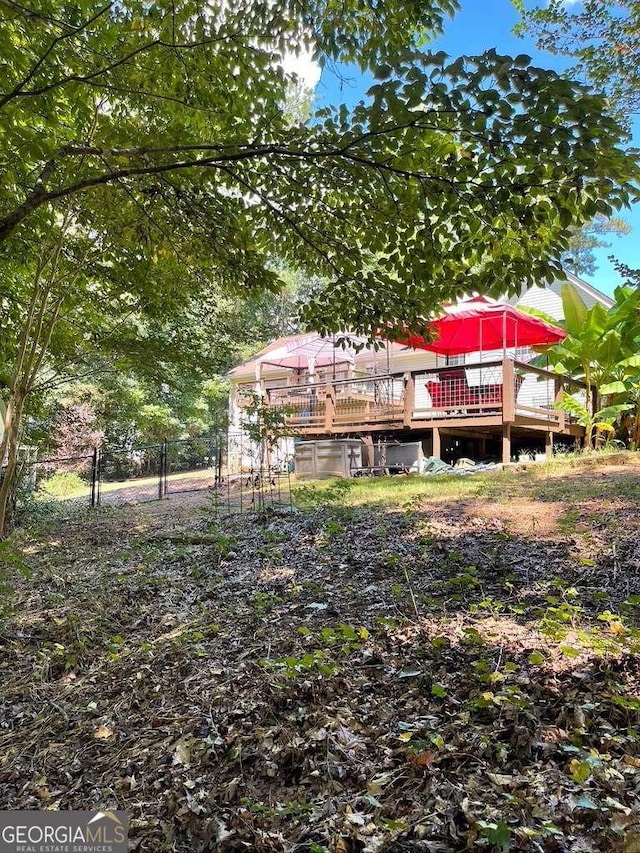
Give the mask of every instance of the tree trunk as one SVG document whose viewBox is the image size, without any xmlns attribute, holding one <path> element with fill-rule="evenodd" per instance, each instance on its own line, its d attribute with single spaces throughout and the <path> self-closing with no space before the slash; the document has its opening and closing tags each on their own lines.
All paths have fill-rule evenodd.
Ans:
<svg viewBox="0 0 640 853">
<path fill-rule="evenodd" d="M 631 445 L 631 449 L 636 450 L 640 450 L 640 402 L 638 402 L 633 420 L 633 435 Z"/>
<path fill-rule="evenodd" d="M 594 392 L 594 388 L 592 384 L 590 370 L 587 368 L 585 372 L 586 391 L 585 392 L 585 408 L 588 414 L 587 426 L 585 432 L 583 447 L 584 451 L 589 451 L 593 449 L 596 438 L 594 435 L 593 418 L 597 396 Z"/>
<path fill-rule="evenodd" d="M 4 430 L 0 447 L 0 463 L 7 459 L 7 465 L 2 468 L 2 479 L 0 483 L 0 539 L 6 537 L 9 531 L 11 520 L 13 500 L 17 483 L 19 432 L 25 396 L 22 391 L 11 390 L 4 420 Z"/>
</svg>

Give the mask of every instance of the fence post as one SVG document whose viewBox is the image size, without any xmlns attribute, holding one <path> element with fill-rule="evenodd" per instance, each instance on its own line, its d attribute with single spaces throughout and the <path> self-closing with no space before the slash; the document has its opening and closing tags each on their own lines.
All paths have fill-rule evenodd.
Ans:
<svg viewBox="0 0 640 853">
<path fill-rule="evenodd" d="M 91 473 L 91 504 L 92 508 L 95 508 L 97 499 L 96 488 L 98 477 L 99 451 L 96 446 L 93 451 Z"/>
<path fill-rule="evenodd" d="M 335 385 L 328 385 L 326 388 L 325 415 L 324 430 L 326 434 L 331 434 L 335 415 L 336 402 L 335 404 Z"/>
<path fill-rule="evenodd" d="M 514 422 L 515 418 L 515 381 L 514 362 L 510 359 L 503 358 L 502 363 L 503 399 L 503 424 L 508 424 Z M 503 458 L 506 451 L 505 452 L 503 443 Z"/>
<path fill-rule="evenodd" d="M 223 461 L 221 439 L 218 439 L 216 446 L 216 473 L 214 481 L 219 486 L 222 482 L 222 467 Z"/>
<path fill-rule="evenodd" d="M 101 502 L 101 486 L 104 464 L 104 454 L 102 449 L 98 449 L 96 464 L 96 506 L 100 506 Z"/>
<path fill-rule="evenodd" d="M 168 492 L 168 477 L 169 463 L 168 448 L 169 442 L 166 438 L 164 441 L 164 455 L 163 478 L 163 493 L 165 497 Z"/>
<path fill-rule="evenodd" d="M 164 483 L 164 467 L 166 448 L 166 442 L 164 441 L 159 447 L 159 456 L 158 489 L 158 500 L 162 499 L 163 495 Z"/>
</svg>

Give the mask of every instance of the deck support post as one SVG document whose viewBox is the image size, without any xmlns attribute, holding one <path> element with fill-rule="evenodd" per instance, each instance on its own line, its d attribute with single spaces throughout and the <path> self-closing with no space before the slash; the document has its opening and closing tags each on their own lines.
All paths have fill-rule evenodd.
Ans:
<svg viewBox="0 0 640 853">
<path fill-rule="evenodd" d="M 434 427 L 432 431 L 432 453 L 433 457 L 439 460 L 441 459 L 441 443 L 440 428 Z"/>
<path fill-rule="evenodd" d="M 411 428 L 411 425 L 415 403 L 415 380 L 414 376 L 410 371 L 404 374 L 403 417 L 403 426 L 406 428 Z"/>
<path fill-rule="evenodd" d="M 502 439 L 502 460 L 503 464 L 508 464 L 511 460 L 511 426 L 508 422 L 503 424 Z"/>
<path fill-rule="evenodd" d="M 363 457 L 362 462 L 363 466 L 371 468 L 374 467 L 374 451 L 373 438 L 371 434 L 367 434 L 362 437 L 363 446 Z"/>
<path fill-rule="evenodd" d="M 512 423 L 515 419 L 515 379 L 514 362 L 510 359 L 505 358 L 502 362 L 503 398 L 503 419 L 504 423 Z"/>
<path fill-rule="evenodd" d="M 326 387 L 325 412 L 325 422 L 324 427 L 325 433 L 331 434 L 333 430 L 333 425 L 335 413 L 335 392 L 333 384 Z"/>
<path fill-rule="evenodd" d="M 546 459 L 549 460 L 552 458 L 553 452 L 553 433 L 549 430 L 545 435 L 545 451 Z"/>
</svg>

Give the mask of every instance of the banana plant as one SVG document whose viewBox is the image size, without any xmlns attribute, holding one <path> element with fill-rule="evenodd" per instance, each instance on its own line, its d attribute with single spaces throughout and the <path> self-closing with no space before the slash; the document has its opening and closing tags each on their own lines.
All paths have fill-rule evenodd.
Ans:
<svg viewBox="0 0 640 853">
<path fill-rule="evenodd" d="M 631 445 L 633 449 L 640 449 L 640 352 L 620 361 L 618 368 L 619 378 L 602 386 L 600 390 L 601 394 L 609 396 L 615 400 L 628 400 L 627 410 L 633 412 L 633 425 L 631 437 Z"/>
<path fill-rule="evenodd" d="M 633 409 L 640 415 L 640 368 L 637 357 L 640 337 L 640 289 L 623 286 L 615 289 L 613 306 L 608 309 L 597 303 L 588 309 L 575 288 L 567 282 L 561 291 L 565 321 L 560 323 L 567 331 L 567 338 L 545 351 L 545 358 L 549 360 L 555 372 L 583 380 L 586 386 L 584 402 L 566 394 L 558 403 L 559 407 L 574 415 L 585 428 L 585 447 L 591 447 L 601 433 L 611 434 L 615 420 L 624 412 Z M 631 391 L 634 382 L 638 383 L 638 408 L 634 407 Z M 607 406 L 601 406 L 601 397 L 613 395 Z"/>
<path fill-rule="evenodd" d="M 588 408 L 580 401 L 565 392 L 561 400 L 556 403 L 557 407 L 562 409 L 575 417 L 577 423 L 585 428 L 585 445 L 592 448 L 595 444 L 596 449 L 609 443 L 616 433 L 614 425 L 619 416 L 633 408 L 632 403 L 623 403 L 606 406 L 595 412 Z"/>
</svg>

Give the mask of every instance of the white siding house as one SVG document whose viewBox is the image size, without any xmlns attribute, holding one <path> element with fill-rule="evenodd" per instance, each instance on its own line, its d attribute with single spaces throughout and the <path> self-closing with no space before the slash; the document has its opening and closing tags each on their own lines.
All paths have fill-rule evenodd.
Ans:
<svg viewBox="0 0 640 853">
<path fill-rule="evenodd" d="M 561 291 L 564 281 L 554 281 L 551 285 L 544 287 L 533 286 L 525 291 L 520 295 L 509 300 L 511 304 L 521 307 L 529 307 L 545 313 L 557 320 L 563 320 L 563 309 L 561 295 Z M 575 287 L 587 308 L 591 308 L 594 304 L 599 303 L 608 308 L 613 305 L 613 300 L 590 285 L 568 272 L 566 276 L 567 281 Z"/>
<path fill-rule="evenodd" d="M 416 370 L 425 370 L 447 364 L 469 364 L 500 359 L 503 355 L 502 350 L 471 353 L 447 359 L 426 350 L 413 349 L 392 343 L 383 351 L 364 350 L 356 356 L 355 368 L 358 372 L 378 374 Z M 563 320 L 561 292 L 564 282 L 556 281 L 545 287 L 533 286 L 506 301 L 517 307 L 536 309 L 557 320 Z M 250 360 L 234 368 L 229 375 L 234 387 L 255 383 L 256 361 L 284 343 L 300 335 L 275 340 Z M 613 300 L 577 277 L 567 273 L 567 281 L 573 285 L 588 308 L 597 303 L 608 309 L 613 304 Z M 285 368 L 263 365 L 262 372 L 266 388 L 275 387 L 291 381 L 291 371 Z M 508 356 L 526 361 L 532 354 L 528 348 L 507 351 Z M 235 409 L 235 395 L 232 393 L 232 416 Z"/>
<path fill-rule="evenodd" d="M 378 407 L 382 398 L 394 408 L 403 395 L 403 382 L 411 384 L 411 396 L 402 400 L 403 414 L 389 412 L 389 419 L 368 420 L 373 434 L 392 433 L 405 441 L 410 433 L 419 440 L 422 431 L 425 452 L 439 455 L 440 435 L 461 438 L 454 443 L 460 446 L 465 429 L 463 416 L 473 419 L 474 414 L 462 405 L 452 407 L 453 413 L 437 408 L 428 391 L 446 374 L 429 374 L 449 366 L 465 365 L 466 385 L 478 387 L 500 387 L 501 400 L 506 359 L 523 363 L 515 368 L 515 390 L 510 391 L 513 407 L 501 422 L 485 418 L 482 410 L 473 424 L 469 422 L 465 434 L 469 441 L 480 441 L 478 453 L 483 457 L 490 441 L 495 456 L 495 443 L 502 436 L 502 459 L 509 460 L 511 436 L 515 436 L 516 447 L 530 447 L 546 441 L 547 451 L 552 445 L 551 432 L 576 438 L 580 432 L 554 421 L 559 411 L 554 405 L 559 393 L 557 377 L 524 366 L 534 354 L 528 346 L 448 357 L 394 343 L 379 351 L 367 348 L 355 353 L 350 361 L 317 368 L 312 378 L 303 370 L 296 371 L 269 363 L 269 351 L 298 345 L 306 336 L 300 335 L 276 340 L 254 357 L 231 371 L 230 422 L 232 431 L 241 431 L 242 407 L 239 401 L 242 389 L 252 389 L 268 395 L 271 406 L 279 400 L 302 399 L 315 383 L 333 385 L 337 380 L 348 379 L 354 411 L 366 395 L 372 395 Z M 535 309 L 558 321 L 563 319 L 561 292 L 564 282 L 557 281 L 547 287 L 532 286 L 508 301 L 514 306 Z M 345 420 L 325 421 L 312 391 L 314 406 L 300 403 L 299 418 L 308 419 L 310 408 L 315 419 L 312 424 L 307 420 L 305 435 L 365 433 L 364 425 Z M 598 303 L 607 309 L 614 303 L 609 297 L 572 275 L 567 277 L 588 307 Z M 337 384 L 337 403 L 326 406 L 343 405 L 348 386 Z M 573 394 L 584 394 L 578 385 L 570 382 Z M 288 441 L 285 454 L 292 451 Z M 411 416 L 406 413 L 411 400 Z"/>
</svg>

